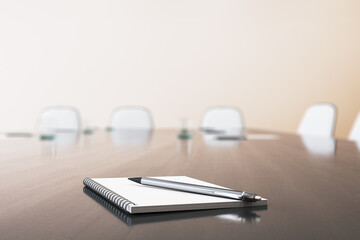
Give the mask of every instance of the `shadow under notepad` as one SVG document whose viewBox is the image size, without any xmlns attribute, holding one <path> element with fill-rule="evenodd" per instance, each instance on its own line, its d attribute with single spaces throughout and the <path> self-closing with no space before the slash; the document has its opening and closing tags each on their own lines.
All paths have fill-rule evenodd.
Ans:
<svg viewBox="0 0 360 240">
<path fill-rule="evenodd" d="M 218 217 L 225 220 L 237 223 L 260 223 L 260 215 L 254 212 L 255 211 L 267 210 L 267 206 L 262 206 L 247 208 L 240 208 L 204 210 L 186 211 L 177 212 L 149 213 L 145 213 L 132 215 L 127 213 L 114 205 L 87 187 L 84 187 L 83 190 L 85 194 L 94 200 L 101 205 L 118 218 L 129 226 L 141 224 L 161 222 L 168 221 L 190 219 L 194 218 L 211 217 Z"/>
</svg>

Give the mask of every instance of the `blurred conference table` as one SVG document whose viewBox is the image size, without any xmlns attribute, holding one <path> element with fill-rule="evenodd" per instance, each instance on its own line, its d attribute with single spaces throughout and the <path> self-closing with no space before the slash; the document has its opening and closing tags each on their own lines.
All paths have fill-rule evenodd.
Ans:
<svg viewBox="0 0 360 240">
<path fill-rule="evenodd" d="M 176 130 L 157 130 L 153 132 L 130 134 L 121 134 L 112 132 L 98 131 L 91 135 L 69 135 L 57 138 L 59 142 L 38 141 L 38 138 L 1 138 L 0 143 L 0 227 L 1 239 L 307 239 L 358 239 L 360 235 L 360 148 L 352 141 L 310 138 L 305 139 L 295 135 L 276 133 L 264 133 L 257 131 L 249 131 L 248 140 L 218 140 L 214 137 L 195 132 L 192 140 L 178 140 Z M 135 215 L 128 215 L 99 198 L 84 190 L 82 180 L 87 177 L 173 176 L 171 175 L 184 175 L 231 188 L 255 192 L 268 199 L 268 207 L 194 211 Z"/>
</svg>

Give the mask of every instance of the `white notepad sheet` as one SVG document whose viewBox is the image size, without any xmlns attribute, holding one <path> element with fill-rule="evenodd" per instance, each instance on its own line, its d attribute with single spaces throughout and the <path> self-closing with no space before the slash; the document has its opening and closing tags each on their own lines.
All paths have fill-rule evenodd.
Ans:
<svg viewBox="0 0 360 240">
<path fill-rule="evenodd" d="M 191 193 L 143 185 L 136 183 L 125 178 L 93 178 L 91 179 L 121 196 L 127 199 L 135 204 L 130 211 L 132 213 L 148 212 L 171 211 L 186 210 L 205 209 L 254 206 L 267 205 L 267 198 L 257 202 L 245 202 L 238 200 Z M 205 186 L 225 188 L 224 187 L 184 176 L 169 176 L 165 177 L 151 177 L 154 178 L 179 182 L 202 185 Z"/>
</svg>

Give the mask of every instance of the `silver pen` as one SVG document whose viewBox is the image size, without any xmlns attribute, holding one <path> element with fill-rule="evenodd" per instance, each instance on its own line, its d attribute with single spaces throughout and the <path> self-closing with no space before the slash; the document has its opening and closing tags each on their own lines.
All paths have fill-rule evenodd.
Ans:
<svg viewBox="0 0 360 240">
<path fill-rule="evenodd" d="M 127 178 L 130 180 L 140 184 L 158 187 L 176 190 L 188 192 L 213 196 L 229 198 L 246 201 L 250 201 L 252 202 L 261 200 L 261 197 L 255 194 L 243 191 L 229 189 L 210 187 L 200 185 L 184 183 L 166 180 L 162 180 L 153 178 L 141 177 L 135 177 L 131 178 Z"/>
</svg>

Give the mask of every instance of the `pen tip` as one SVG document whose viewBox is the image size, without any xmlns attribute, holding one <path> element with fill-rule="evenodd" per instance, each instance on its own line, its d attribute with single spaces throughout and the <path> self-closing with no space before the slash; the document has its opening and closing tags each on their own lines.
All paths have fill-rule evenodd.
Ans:
<svg viewBox="0 0 360 240">
<path fill-rule="evenodd" d="M 141 177 L 135 177 L 131 178 L 128 178 L 128 180 L 134 181 L 134 182 L 142 184 L 141 183 Z"/>
<path fill-rule="evenodd" d="M 255 196 L 255 201 L 259 201 L 263 198 L 261 196 Z"/>
</svg>

